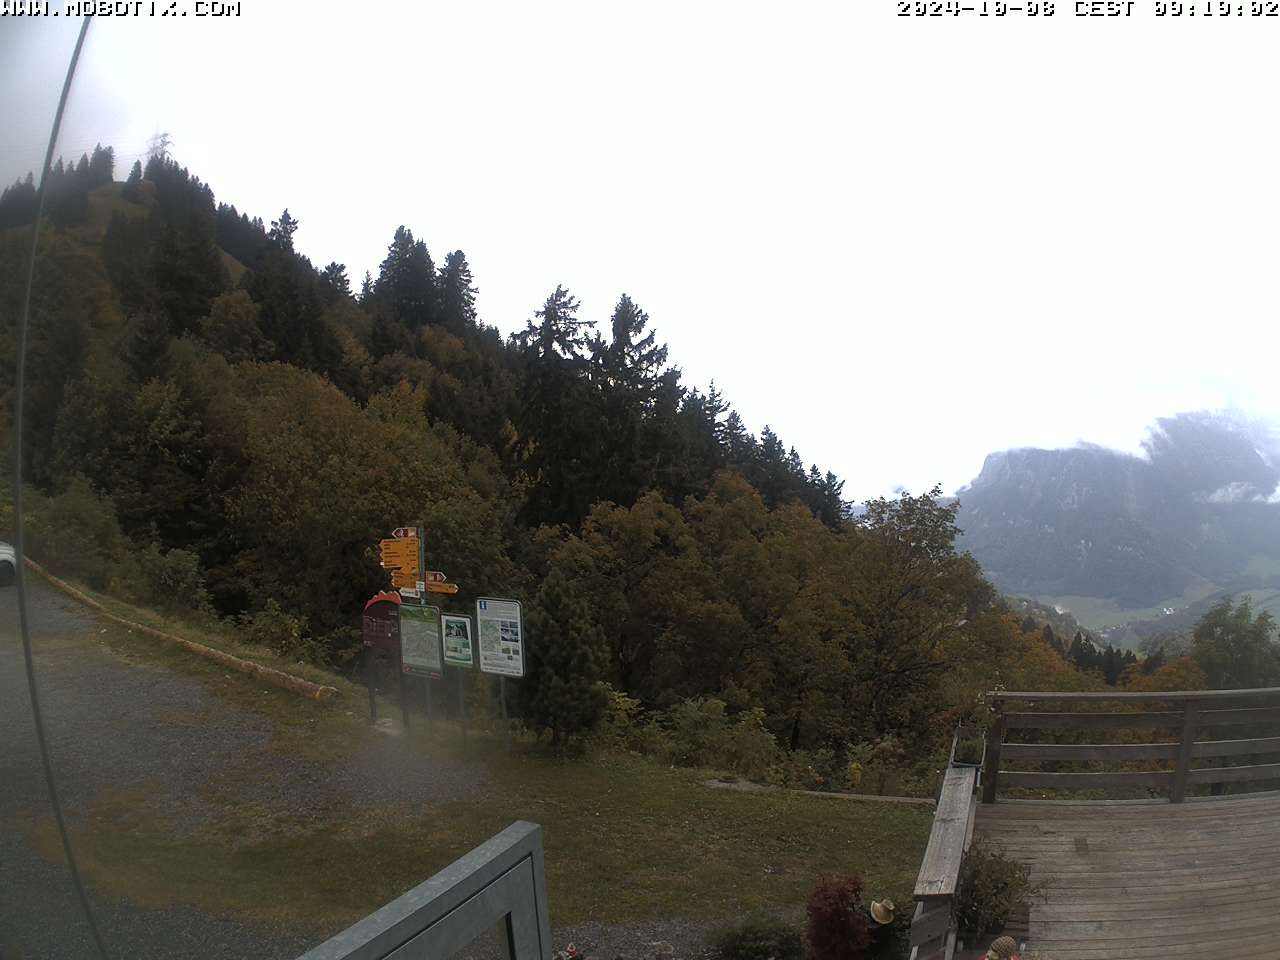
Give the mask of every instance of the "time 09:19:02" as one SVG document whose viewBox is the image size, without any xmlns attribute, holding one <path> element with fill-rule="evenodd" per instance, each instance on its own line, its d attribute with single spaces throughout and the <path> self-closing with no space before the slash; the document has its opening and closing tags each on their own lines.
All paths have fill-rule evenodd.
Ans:
<svg viewBox="0 0 1280 960">
<path fill-rule="evenodd" d="M 1280 17 L 1280 0 L 1252 0 L 1248 3 L 1233 3 L 1226 0 L 1206 1 L 1199 3 L 1174 2 L 1176 0 L 1158 0 L 1155 4 L 1155 12 L 1157 16 L 1219 16 L 1224 17 L 1241 16 L 1264 17 Z"/>
</svg>

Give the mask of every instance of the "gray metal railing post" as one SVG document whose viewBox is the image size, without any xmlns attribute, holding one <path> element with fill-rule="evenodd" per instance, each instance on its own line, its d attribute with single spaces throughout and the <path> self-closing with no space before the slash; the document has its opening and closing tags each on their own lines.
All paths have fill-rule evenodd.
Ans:
<svg viewBox="0 0 1280 960">
<path fill-rule="evenodd" d="M 451 956 L 499 924 L 504 927 L 504 948 L 510 960 L 550 960 L 552 950 L 541 829 L 537 824 L 518 821 L 416 887 L 302 956 L 300 960 L 435 960 Z"/>
</svg>

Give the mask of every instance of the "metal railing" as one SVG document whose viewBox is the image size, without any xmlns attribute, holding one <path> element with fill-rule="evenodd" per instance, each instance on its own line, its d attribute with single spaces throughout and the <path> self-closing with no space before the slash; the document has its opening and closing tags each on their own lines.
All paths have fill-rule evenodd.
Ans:
<svg viewBox="0 0 1280 960">
<path fill-rule="evenodd" d="M 1084 791 L 1121 787 L 1166 790 L 1171 803 L 1183 802 L 1189 787 L 1208 784 L 1216 792 L 1224 784 L 1280 779 L 1280 735 L 1253 736 L 1242 739 L 1199 739 L 1203 730 L 1216 731 L 1243 726 L 1253 733 L 1268 727 L 1280 733 L 1280 688 L 1144 693 L 1061 693 L 996 691 L 988 695 L 996 715 L 988 737 L 982 780 L 982 802 L 996 802 L 999 787 Z M 1028 743 L 1007 741 L 1008 731 L 1025 729 L 1173 731 L 1177 739 L 1150 743 Z M 1162 768 L 1066 772 L 1008 769 L 1004 765 L 1012 761 L 1109 764 L 1162 763 Z M 1032 705 L 1073 704 L 1119 706 L 1121 710 L 1057 712 L 1007 709 L 1013 703 Z M 1271 762 L 1258 762 L 1258 758 L 1269 756 Z"/>
<path fill-rule="evenodd" d="M 542 831 L 539 825 L 519 820 L 426 881 L 302 956 L 300 960 L 436 960 L 448 958 L 500 924 L 506 960 L 551 960 L 551 941 L 542 846 Z"/>
</svg>

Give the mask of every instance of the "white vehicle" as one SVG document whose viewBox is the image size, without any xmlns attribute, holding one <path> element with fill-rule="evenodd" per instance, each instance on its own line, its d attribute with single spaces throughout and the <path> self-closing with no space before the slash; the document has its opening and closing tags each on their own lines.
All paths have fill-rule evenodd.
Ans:
<svg viewBox="0 0 1280 960">
<path fill-rule="evenodd" d="M 13 547 L 8 543 L 0 542 L 0 586 L 8 586 L 14 583 L 16 575 L 16 555 Z"/>
</svg>

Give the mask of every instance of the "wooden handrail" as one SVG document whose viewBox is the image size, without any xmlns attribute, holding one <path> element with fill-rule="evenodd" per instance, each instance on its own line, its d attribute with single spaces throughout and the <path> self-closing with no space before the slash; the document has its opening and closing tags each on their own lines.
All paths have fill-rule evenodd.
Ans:
<svg viewBox="0 0 1280 960">
<path fill-rule="evenodd" d="M 952 916 L 952 901 L 958 885 L 962 861 L 972 839 L 974 820 L 974 792 L 978 773 L 977 766 L 954 764 L 948 765 L 940 791 L 930 835 L 913 894 L 916 904 L 910 931 L 911 957 L 915 960 L 950 960 L 955 948 L 956 933 Z"/>
<path fill-rule="evenodd" d="M 988 695 L 996 716 L 986 743 L 982 798 L 984 804 L 994 802 L 1001 777 L 1007 785 L 1037 789 L 1128 787 L 1141 786 L 1168 788 L 1170 802 L 1182 803 L 1189 785 L 1280 779 L 1280 764 L 1258 762 L 1229 767 L 1191 768 L 1192 760 L 1241 756 L 1259 758 L 1280 756 L 1280 735 L 1231 740 L 1197 740 L 1197 731 L 1236 725 L 1280 724 L 1280 688 L 1140 693 L 1017 692 L 993 691 Z M 1117 728 L 1162 729 L 1173 732 L 1174 742 L 1151 744 L 1008 744 L 1007 759 L 1067 761 L 1119 761 L 1148 760 L 1173 761 L 1173 770 L 1050 773 L 1025 770 L 1002 770 L 1000 762 L 1008 729 L 1047 729 L 1095 729 Z M 1157 711 L 1089 712 L 1007 712 L 1004 708 L 1009 701 L 1058 704 L 1068 702 L 1160 703 L 1166 708 Z M 1275 700 L 1274 705 L 1246 707 L 1222 705 L 1256 699 Z"/>
</svg>

